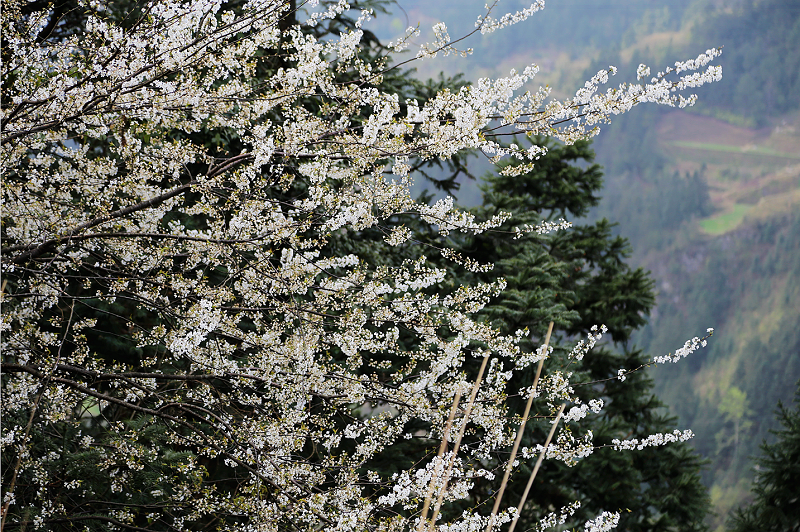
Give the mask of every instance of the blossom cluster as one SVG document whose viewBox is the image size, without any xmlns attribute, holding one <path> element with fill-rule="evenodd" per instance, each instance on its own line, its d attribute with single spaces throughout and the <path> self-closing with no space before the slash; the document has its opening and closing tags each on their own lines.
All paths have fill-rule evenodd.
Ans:
<svg viewBox="0 0 800 532">
<path fill-rule="evenodd" d="M 607 532 L 615 528 L 619 521 L 620 516 L 619 512 L 604 512 L 599 516 L 592 520 L 587 521 L 584 526 L 585 532 Z"/>
<path fill-rule="evenodd" d="M 587 337 L 586 341 L 580 340 L 575 346 L 569 355 L 569 358 L 580 361 L 596 344 L 608 330 L 606 326 L 602 324 L 599 328 L 597 325 L 593 325 Z"/>
<path fill-rule="evenodd" d="M 536 530 L 542 531 L 564 524 L 568 518 L 572 516 L 581 506 L 580 501 L 577 501 L 562 508 L 559 513 L 553 512 L 546 515 L 536 526 Z"/>
<path fill-rule="evenodd" d="M 476 28 L 479 28 L 482 34 L 488 34 L 511 25 L 522 22 L 538 11 L 544 8 L 545 4 L 544 0 L 537 0 L 528 7 L 515 13 L 508 13 L 504 15 L 498 20 L 494 19 L 488 14 L 479 16 L 475 24 Z M 497 4 L 496 0 L 492 6 L 487 6 L 488 11 Z"/>
<path fill-rule="evenodd" d="M 680 431 L 676 429 L 672 433 L 656 434 L 650 435 L 646 438 L 642 439 L 632 439 L 622 440 L 616 439 L 612 440 L 612 447 L 616 450 L 630 450 L 634 449 L 641 450 L 647 447 L 661 446 L 669 443 L 681 441 L 686 441 L 694 437 L 693 431 L 689 430 Z"/>
<path fill-rule="evenodd" d="M 541 235 L 566 229 L 572 227 L 572 223 L 562 219 L 554 222 L 546 220 L 535 226 L 528 224 L 526 224 L 521 227 L 515 227 L 514 230 L 515 234 L 514 238 L 517 239 L 521 238 L 527 233 L 534 233 Z"/>
<path fill-rule="evenodd" d="M 701 347 L 706 347 L 708 338 L 713 335 L 714 329 L 709 327 L 707 330 L 707 335 L 703 337 L 695 337 L 686 341 L 684 345 L 673 353 L 665 355 L 654 357 L 653 361 L 660 364 L 670 362 L 675 363 L 688 356 Z"/>
</svg>

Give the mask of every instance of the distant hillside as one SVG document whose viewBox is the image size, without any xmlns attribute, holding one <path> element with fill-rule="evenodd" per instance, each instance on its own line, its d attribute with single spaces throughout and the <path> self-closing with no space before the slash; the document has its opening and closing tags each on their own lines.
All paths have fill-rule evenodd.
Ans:
<svg viewBox="0 0 800 532">
<path fill-rule="evenodd" d="M 709 326 L 716 329 L 709 351 L 675 365 L 653 369 L 657 393 L 680 418 L 681 425 L 696 430 L 695 447 L 712 462 L 704 477 L 718 516 L 713 523 L 718 530 L 730 510 L 749 497 L 753 457 L 775 423 L 772 413 L 778 400 L 791 401 L 800 372 L 800 136 L 800 113 L 795 112 L 758 129 L 732 125 L 719 119 L 680 111 L 652 111 L 631 114 L 613 124 L 597 141 L 598 162 L 606 166 L 605 198 L 593 216 L 619 221 L 618 232 L 631 240 L 633 247 L 632 263 L 650 270 L 657 284 L 657 306 L 647 327 L 634 338 L 639 347 L 654 355 L 676 350 L 687 336 L 699 335 Z"/>
<path fill-rule="evenodd" d="M 772 440 L 768 429 L 775 428 L 771 414 L 778 400 L 786 401 L 800 374 L 800 336 L 796 328 L 800 320 L 800 214 L 796 211 L 759 220 L 745 220 L 735 229 L 713 237 L 696 236 L 691 242 L 650 254 L 646 264 L 652 268 L 659 287 L 657 311 L 637 340 L 651 352 L 673 350 L 681 344 L 673 332 L 683 330 L 696 335 L 708 325 L 716 328 L 710 351 L 680 364 L 657 368 L 654 372 L 659 396 L 669 404 L 685 426 L 696 429 L 695 447 L 712 461 L 703 481 L 711 488 L 712 502 L 722 518 L 748 495 L 752 464 L 750 460 L 762 439 Z"/>
<path fill-rule="evenodd" d="M 800 54 L 797 47 L 800 42 L 800 0 L 747 0 L 739 2 L 731 2 L 724 9 L 710 10 L 708 15 L 693 27 L 692 43 L 712 43 L 725 46 L 722 64 L 726 81 L 713 88 L 713 93 L 703 89 L 699 94 L 709 96 L 699 109 L 727 118 L 739 117 L 747 124 L 760 127 L 768 125 L 771 119 L 778 118 L 797 109 L 800 102 Z"/>
<path fill-rule="evenodd" d="M 775 423 L 771 414 L 777 401 L 791 402 L 800 371 L 800 184 L 800 90 L 797 86 L 800 54 L 800 10 L 797 2 L 747 2 L 709 14 L 692 26 L 690 42 L 708 41 L 725 45 L 722 84 L 701 92 L 701 105 L 689 112 L 645 108 L 615 121 L 595 142 L 599 162 L 605 166 L 607 182 L 604 201 L 594 216 L 606 216 L 620 223 L 619 232 L 632 240 L 635 264 L 652 270 L 658 290 L 656 311 L 635 341 L 653 355 L 674 350 L 683 343 L 682 335 L 696 335 L 709 326 L 716 328 L 710 351 L 684 363 L 654 370 L 658 394 L 680 418 L 682 425 L 695 429 L 695 447 L 712 462 L 704 477 L 717 515 L 712 524 L 721 531 L 728 512 L 748 498 L 752 476 L 752 457 Z M 610 52 L 592 66 L 623 60 L 626 53 L 634 63 L 649 62 L 664 52 L 641 44 Z"/>
</svg>

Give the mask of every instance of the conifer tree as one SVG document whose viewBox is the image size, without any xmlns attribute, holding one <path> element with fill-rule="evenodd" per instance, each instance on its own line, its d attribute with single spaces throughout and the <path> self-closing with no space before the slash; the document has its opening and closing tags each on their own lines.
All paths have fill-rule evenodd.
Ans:
<svg viewBox="0 0 800 532">
<path fill-rule="evenodd" d="M 675 419 L 663 413 L 663 404 L 653 394 L 653 382 L 644 371 L 634 371 L 650 363 L 649 356 L 628 345 L 632 332 L 643 325 L 654 303 L 653 282 L 646 271 L 631 268 L 626 261 L 630 249 L 627 240 L 612 234 L 612 224 L 606 218 L 593 224 L 577 223 L 570 230 L 550 236 L 530 234 L 521 238 L 509 229 L 451 240 L 455 249 L 474 259 L 494 263 L 495 268 L 484 276 L 504 276 L 509 286 L 483 309 L 482 314 L 504 332 L 528 327 L 534 340 L 542 338 L 550 320 L 561 333 L 552 359 L 545 366 L 545 379 L 560 372 L 571 373 L 576 382 L 586 383 L 576 390 L 585 404 L 598 399 L 606 403 L 602 415 L 576 422 L 576 432 L 593 431 L 597 445 L 609 445 L 614 438 L 644 437 L 651 432 L 669 432 L 675 428 Z M 553 508 L 559 508 L 576 499 L 583 502 L 568 523 L 582 522 L 604 509 L 621 510 L 620 530 L 638 531 L 706 530 L 703 520 L 709 509 L 708 497 L 698 475 L 703 462 L 687 443 L 679 443 L 666 448 L 650 448 L 631 456 L 604 446 L 571 467 L 555 461 L 540 472 L 530 498 L 537 501 L 524 509 L 524 520 L 529 526 L 543 518 Z M 488 218 L 501 210 L 511 212 L 515 223 L 535 225 L 564 218 L 581 219 L 598 203 L 603 175 L 587 140 L 566 146 L 539 137 L 533 142 L 549 149 L 531 170 L 517 175 L 514 164 L 485 178 L 482 206 L 474 210 L 478 217 Z M 593 326 L 606 322 L 614 344 L 597 347 L 580 361 L 566 359 L 567 344 L 590 333 Z M 515 475 L 506 493 L 508 504 L 516 504 L 527 480 L 528 465 L 523 464 L 521 474 Z M 533 368 L 519 375 L 513 386 L 522 387 L 533 379 Z M 546 435 L 534 432 L 524 438 L 523 445 L 536 446 Z M 497 490 L 499 478 L 482 491 L 487 500 Z M 524 402 L 518 400 L 516 412 L 521 413 Z M 497 463 L 502 464 L 505 458 L 498 454 Z"/>
<path fill-rule="evenodd" d="M 752 490 L 754 501 L 749 505 L 737 510 L 728 525 L 728 529 L 733 532 L 800 532 L 800 382 L 795 397 L 795 408 L 791 410 L 779 402 L 776 413 L 782 428 L 771 432 L 777 437 L 777 442 L 770 444 L 764 442 L 761 446 L 761 455 L 756 458 L 756 477 Z"/>
</svg>

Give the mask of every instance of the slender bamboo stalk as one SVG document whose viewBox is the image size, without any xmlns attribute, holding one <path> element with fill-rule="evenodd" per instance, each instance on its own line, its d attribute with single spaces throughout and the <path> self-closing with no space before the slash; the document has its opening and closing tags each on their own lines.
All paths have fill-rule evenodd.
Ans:
<svg viewBox="0 0 800 532">
<path fill-rule="evenodd" d="M 528 495 L 548 448 L 561 417 L 565 407 L 565 402 L 560 408 L 545 442 L 544 447 L 537 461 L 521 498 L 514 520 L 513 520 L 508 532 L 513 532 L 527 498 Z"/>
<path fill-rule="evenodd" d="M 488 523 L 485 532 L 491 532 L 495 518 L 499 510 L 499 508 L 513 465 L 522 438 L 533 400 L 536 394 L 536 390 L 544 362 L 544 357 L 539 362 L 531 390 L 516 437 L 504 474 L 500 488 L 496 497 L 492 512 Z M 554 324 L 550 322 L 546 336 L 544 347 L 544 353 L 546 355 Z"/>
<path fill-rule="evenodd" d="M 449 435 L 461 396 L 460 389 L 456 394 L 447 422 L 442 440 L 437 455 L 437 463 L 429 485 L 420 520 L 417 527 L 417 531 L 420 532 L 423 530 L 423 526 L 427 523 L 427 517 L 436 481 L 439 477 L 442 462 L 441 459 L 447 446 Z"/>
<path fill-rule="evenodd" d="M 434 529 L 435 525 L 452 470 L 468 420 L 471 414 L 472 410 L 489 357 L 489 353 L 487 353 L 484 358 L 481 365 L 472 390 L 462 424 L 454 444 L 453 453 L 448 465 L 444 478 L 442 487 L 436 502 L 430 524 L 430 530 Z"/>
</svg>

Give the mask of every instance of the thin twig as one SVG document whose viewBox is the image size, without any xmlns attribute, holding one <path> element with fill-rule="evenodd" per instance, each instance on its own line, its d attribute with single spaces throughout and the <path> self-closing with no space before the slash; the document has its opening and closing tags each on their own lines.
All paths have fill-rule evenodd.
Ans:
<svg viewBox="0 0 800 532">
<path fill-rule="evenodd" d="M 81 224 L 60 237 L 48 240 L 38 245 L 34 248 L 13 258 L 11 262 L 15 264 L 22 264 L 38 257 L 45 253 L 50 249 L 60 243 L 69 241 L 74 236 L 84 230 L 149 207 L 157 205 L 171 198 L 189 190 L 198 183 L 195 179 L 187 184 L 181 185 L 163 194 L 124 208 L 122 208 L 102 216 L 93 219 Z"/>
</svg>

